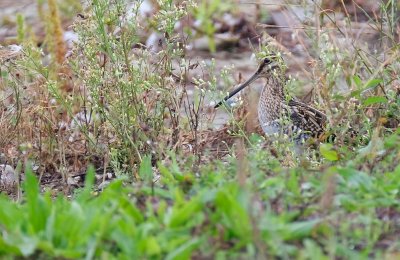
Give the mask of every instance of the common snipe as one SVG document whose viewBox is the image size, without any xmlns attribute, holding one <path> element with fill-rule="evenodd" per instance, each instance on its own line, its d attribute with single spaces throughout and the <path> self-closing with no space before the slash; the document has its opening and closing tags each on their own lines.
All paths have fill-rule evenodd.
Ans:
<svg viewBox="0 0 400 260">
<path fill-rule="evenodd" d="M 256 72 L 246 81 L 231 92 L 221 101 L 214 106 L 217 108 L 226 101 L 257 79 L 262 78 L 267 79 L 260 96 L 258 106 L 258 120 L 265 134 L 270 135 L 283 133 L 291 137 L 296 143 L 304 141 L 310 137 L 319 138 L 324 134 L 327 119 L 326 115 L 318 110 L 307 105 L 291 97 L 286 93 L 285 86 L 286 82 L 283 67 L 282 65 L 283 61 L 281 57 L 276 55 L 271 55 L 261 61 Z"/>
</svg>

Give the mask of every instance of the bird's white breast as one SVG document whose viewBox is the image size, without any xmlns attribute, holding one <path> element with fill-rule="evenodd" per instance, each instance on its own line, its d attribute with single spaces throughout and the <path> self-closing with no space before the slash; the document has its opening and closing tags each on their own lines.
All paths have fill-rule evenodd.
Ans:
<svg viewBox="0 0 400 260">
<path fill-rule="evenodd" d="M 263 131 L 266 135 L 270 135 L 279 134 L 281 130 L 281 128 L 280 124 L 276 121 L 268 121 L 267 117 L 266 117 L 265 113 L 260 112 L 260 110 L 259 109 L 258 115 L 258 119 L 261 127 Z"/>
</svg>

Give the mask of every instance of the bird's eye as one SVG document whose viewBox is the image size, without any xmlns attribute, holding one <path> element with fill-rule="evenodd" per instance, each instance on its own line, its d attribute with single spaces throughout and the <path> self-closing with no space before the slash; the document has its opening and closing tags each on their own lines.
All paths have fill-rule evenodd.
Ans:
<svg viewBox="0 0 400 260">
<path fill-rule="evenodd" d="M 264 64 L 270 64 L 272 62 L 269 58 L 265 58 L 264 60 Z"/>
</svg>

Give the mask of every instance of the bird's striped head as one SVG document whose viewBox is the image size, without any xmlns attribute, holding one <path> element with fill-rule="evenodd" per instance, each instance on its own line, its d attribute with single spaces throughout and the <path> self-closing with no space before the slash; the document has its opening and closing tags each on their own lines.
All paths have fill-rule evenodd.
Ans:
<svg viewBox="0 0 400 260">
<path fill-rule="evenodd" d="M 259 77 L 269 77 L 275 70 L 279 70 L 283 68 L 284 64 L 283 60 L 281 56 L 274 53 L 271 54 L 266 56 L 261 60 L 261 61 L 255 74 Z"/>
<path fill-rule="evenodd" d="M 280 55 L 272 54 L 271 54 L 264 57 L 263 58 L 260 63 L 255 73 L 247 80 L 232 91 L 221 101 L 215 105 L 215 108 L 219 107 L 219 106 L 232 97 L 256 80 L 261 77 L 266 78 L 270 77 L 274 73 L 281 73 L 280 71 L 276 71 L 282 69 L 284 65 L 282 57 Z"/>
</svg>

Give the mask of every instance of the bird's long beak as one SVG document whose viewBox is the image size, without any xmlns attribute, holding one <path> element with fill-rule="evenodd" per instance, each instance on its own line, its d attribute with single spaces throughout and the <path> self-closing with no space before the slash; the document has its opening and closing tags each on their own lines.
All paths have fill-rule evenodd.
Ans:
<svg viewBox="0 0 400 260">
<path fill-rule="evenodd" d="M 254 81 L 259 78 L 259 74 L 261 74 L 257 71 L 246 81 L 240 85 L 235 89 L 229 93 L 226 97 L 214 106 L 214 108 L 218 108 L 220 106 L 229 99 L 235 95 L 243 89 L 249 85 Z"/>
</svg>

